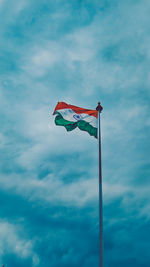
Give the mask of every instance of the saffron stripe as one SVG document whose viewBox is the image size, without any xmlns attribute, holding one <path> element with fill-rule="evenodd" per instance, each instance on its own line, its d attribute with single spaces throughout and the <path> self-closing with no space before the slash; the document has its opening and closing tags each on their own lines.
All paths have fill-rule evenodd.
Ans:
<svg viewBox="0 0 150 267">
<path fill-rule="evenodd" d="M 98 117 L 98 113 L 97 110 L 91 110 L 82 108 L 72 105 L 68 104 L 64 102 L 58 102 L 58 103 L 55 108 L 53 115 L 55 115 L 55 112 L 61 109 L 71 109 L 78 114 L 85 113 L 91 116 L 93 116 L 97 118 Z"/>
</svg>

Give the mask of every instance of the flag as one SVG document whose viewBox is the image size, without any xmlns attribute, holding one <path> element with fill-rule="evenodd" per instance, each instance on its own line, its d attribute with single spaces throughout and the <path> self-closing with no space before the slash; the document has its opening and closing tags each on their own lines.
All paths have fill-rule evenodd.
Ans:
<svg viewBox="0 0 150 267">
<path fill-rule="evenodd" d="M 95 136 L 93 137 L 97 138 L 98 118 L 98 111 L 96 110 L 91 110 L 71 105 L 64 102 L 58 102 L 58 103 L 55 108 L 53 115 L 57 115 L 55 118 L 55 124 L 60 126 L 64 126 L 65 127 L 67 131 L 71 131 L 78 127 L 80 130 L 88 132 L 91 136 Z"/>
</svg>

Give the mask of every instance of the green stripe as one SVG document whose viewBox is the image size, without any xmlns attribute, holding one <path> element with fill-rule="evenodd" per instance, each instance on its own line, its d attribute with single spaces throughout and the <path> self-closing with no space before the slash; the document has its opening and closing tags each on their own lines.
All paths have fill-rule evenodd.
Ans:
<svg viewBox="0 0 150 267">
<path fill-rule="evenodd" d="M 78 121 L 77 124 L 79 129 L 83 131 L 87 131 L 90 135 L 95 137 L 96 139 L 97 137 L 97 128 L 94 127 L 89 124 L 89 123 L 82 120 L 80 121 Z"/>
<path fill-rule="evenodd" d="M 60 126 L 64 126 L 65 127 L 67 131 L 71 131 L 75 129 L 77 126 L 80 130 L 85 131 L 87 131 L 90 135 L 95 137 L 96 139 L 97 137 L 97 128 L 96 128 L 92 126 L 87 122 L 86 122 L 83 120 L 81 120 L 76 122 L 72 122 L 64 119 L 61 114 L 58 114 L 55 118 L 55 124 Z"/>
</svg>

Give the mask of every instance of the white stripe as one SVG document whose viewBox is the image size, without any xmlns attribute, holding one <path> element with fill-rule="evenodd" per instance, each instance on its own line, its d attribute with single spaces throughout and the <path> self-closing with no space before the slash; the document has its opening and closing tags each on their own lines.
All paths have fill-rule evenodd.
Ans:
<svg viewBox="0 0 150 267">
<path fill-rule="evenodd" d="M 65 120 L 72 121 L 70 122 L 75 122 L 81 120 L 83 120 L 87 122 L 92 126 L 97 128 L 98 126 L 98 119 L 96 117 L 89 115 L 85 113 L 78 114 L 76 113 L 71 109 L 61 109 L 55 112 L 59 112 Z"/>
</svg>

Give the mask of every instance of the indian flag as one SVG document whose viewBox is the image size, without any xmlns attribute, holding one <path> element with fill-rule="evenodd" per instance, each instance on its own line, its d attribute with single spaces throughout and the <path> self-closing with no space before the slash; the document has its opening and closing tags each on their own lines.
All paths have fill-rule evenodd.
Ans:
<svg viewBox="0 0 150 267">
<path fill-rule="evenodd" d="M 96 110 L 91 110 L 71 105 L 64 102 L 58 102 L 58 103 L 55 108 L 53 115 L 57 115 L 55 118 L 55 124 L 60 126 L 64 126 L 65 127 L 67 131 L 71 131 L 78 127 L 80 130 L 88 132 L 91 136 L 95 136 L 93 137 L 97 138 L 98 118 L 98 111 Z"/>
</svg>

